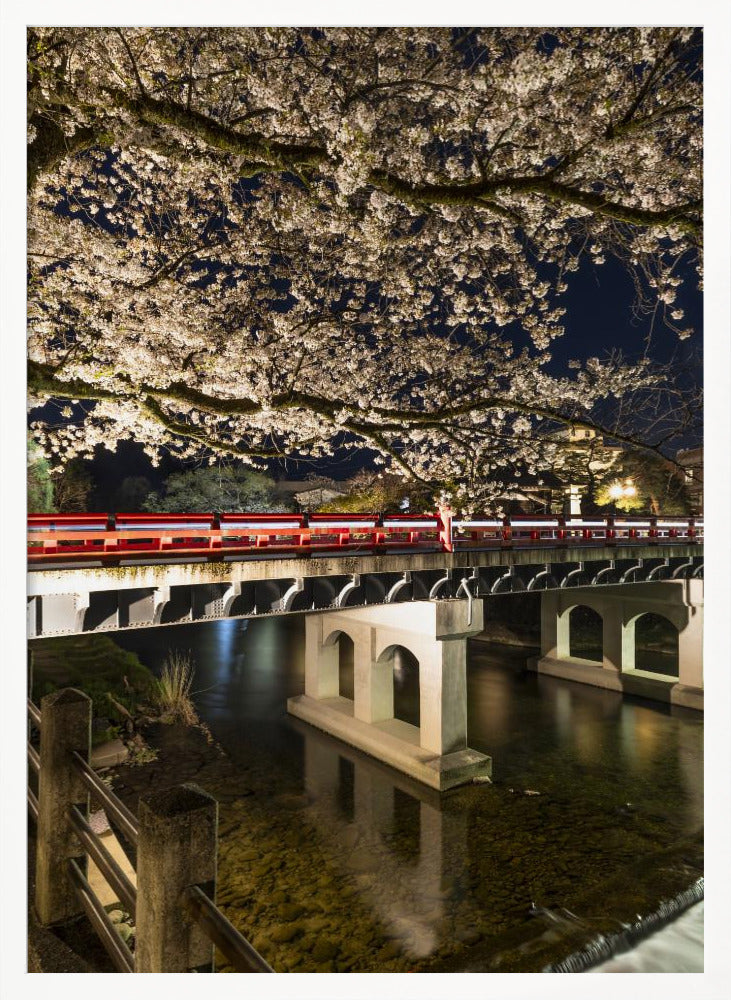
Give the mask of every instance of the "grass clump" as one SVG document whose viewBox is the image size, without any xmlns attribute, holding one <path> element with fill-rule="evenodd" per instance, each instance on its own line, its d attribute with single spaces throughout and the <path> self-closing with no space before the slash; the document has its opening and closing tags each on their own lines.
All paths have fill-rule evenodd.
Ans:
<svg viewBox="0 0 731 1000">
<path fill-rule="evenodd" d="M 194 675 L 194 662 L 190 653 L 173 650 L 167 656 L 163 664 L 161 676 L 157 683 L 155 694 L 155 702 L 163 720 L 169 722 L 178 722 L 188 725 L 195 725 L 199 722 L 190 691 Z"/>
</svg>

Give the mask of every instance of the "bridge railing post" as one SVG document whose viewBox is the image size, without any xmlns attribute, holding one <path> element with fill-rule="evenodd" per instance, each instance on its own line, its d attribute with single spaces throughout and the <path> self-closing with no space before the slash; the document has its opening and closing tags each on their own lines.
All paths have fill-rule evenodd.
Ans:
<svg viewBox="0 0 731 1000">
<path fill-rule="evenodd" d="M 557 519 L 558 521 L 558 527 L 556 533 L 556 535 L 559 547 L 568 547 L 568 534 L 566 524 L 566 519 L 564 515 L 559 515 Z"/>
<path fill-rule="evenodd" d="M 647 534 L 648 545 L 658 545 L 657 517 L 652 515 L 649 519 L 649 526 Z"/>
<path fill-rule="evenodd" d="M 191 886 L 198 885 L 208 897 L 215 901 L 218 805 L 215 799 L 194 784 L 187 784 L 149 795 L 140 799 L 138 814 L 139 829 L 137 849 L 137 892 L 135 973 L 213 971 L 213 946 L 210 939 L 192 918 L 185 906 L 185 893 Z"/>
<path fill-rule="evenodd" d="M 439 534 L 439 538 L 445 552 L 449 552 L 453 551 L 452 521 L 453 517 L 453 511 L 449 505 L 441 505 L 436 513 L 440 523 Z"/>
<path fill-rule="evenodd" d="M 41 729 L 36 864 L 35 908 L 41 924 L 47 926 L 65 921 L 82 913 L 83 908 L 67 875 L 68 860 L 73 858 L 85 872 L 85 852 L 67 820 L 70 805 L 82 806 L 83 816 L 88 815 L 88 795 L 81 775 L 73 763 L 72 752 L 76 751 L 87 761 L 89 756 L 91 735 L 91 699 L 77 689 L 67 688 L 45 696 L 41 701 Z"/>
<path fill-rule="evenodd" d="M 511 521 L 510 517 L 506 516 L 503 519 L 503 526 L 501 532 L 501 548 L 510 548 L 513 544 L 513 534 Z"/>
<path fill-rule="evenodd" d="M 605 518 L 605 542 L 606 546 L 616 546 L 616 534 L 614 517 L 610 515 Z"/>
</svg>

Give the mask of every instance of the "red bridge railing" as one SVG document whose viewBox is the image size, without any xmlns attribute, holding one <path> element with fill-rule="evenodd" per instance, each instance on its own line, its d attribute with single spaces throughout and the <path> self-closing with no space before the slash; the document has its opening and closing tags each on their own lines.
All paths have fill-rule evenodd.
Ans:
<svg viewBox="0 0 731 1000">
<path fill-rule="evenodd" d="M 453 551 L 501 548 L 532 548 L 575 546 L 605 547 L 620 544 L 696 543 L 703 540 L 703 518 L 669 517 L 617 517 L 569 518 L 545 516 L 522 516 L 460 520 L 446 510 L 438 514 L 412 515 L 340 514 L 115 514 L 30 515 L 28 519 L 28 558 L 31 569 L 61 561 L 81 565 L 90 560 L 105 563 L 140 555 L 163 561 L 169 557 L 202 556 L 211 559 L 315 555 L 328 553 L 359 554 L 416 551 Z"/>
</svg>

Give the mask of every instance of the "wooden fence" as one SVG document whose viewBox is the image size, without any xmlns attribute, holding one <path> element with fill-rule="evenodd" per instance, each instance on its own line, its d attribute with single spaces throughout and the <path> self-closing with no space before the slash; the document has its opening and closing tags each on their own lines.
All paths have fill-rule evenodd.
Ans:
<svg viewBox="0 0 731 1000">
<path fill-rule="evenodd" d="M 215 905 L 218 802 L 192 783 L 141 797 L 137 818 L 113 793 L 89 765 L 91 737 L 91 701 L 83 692 L 68 688 L 43 697 L 40 708 L 28 700 L 29 724 L 40 732 L 40 752 L 28 741 L 28 763 L 38 779 L 38 795 L 28 786 L 28 809 L 37 826 L 35 910 L 43 926 L 58 925 L 85 913 L 118 972 L 214 972 L 214 947 L 218 947 L 238 972 L 274 972 L 266 962 Z M 87 859 L 91 859 L 135 923 L 134 953 L 125 942 L 87 879 Z M 102 808 L 124 851 L 136 865 L 136 887 L 89 824 L 89 801 Z"/>
</svg>

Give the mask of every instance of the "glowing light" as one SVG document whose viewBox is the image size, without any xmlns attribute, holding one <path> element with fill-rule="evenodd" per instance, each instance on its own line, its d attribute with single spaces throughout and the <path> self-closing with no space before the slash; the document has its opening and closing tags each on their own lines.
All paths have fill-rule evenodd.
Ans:
<svg viewBox="0 0 731 1000">
<path fill-rule="evenodd" d="M 637 491 L 633 483 L 633 480 L 628 478 L 623 483 L 616 481 L 609 486 L 609 494 L 611 498 L 617 500 L 623 498 L 633 497 L 637 495 Z"/>
</svg>

